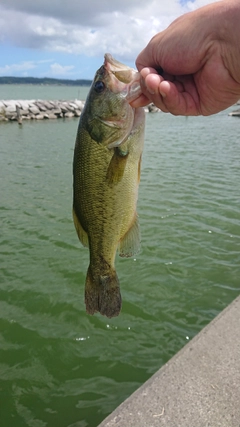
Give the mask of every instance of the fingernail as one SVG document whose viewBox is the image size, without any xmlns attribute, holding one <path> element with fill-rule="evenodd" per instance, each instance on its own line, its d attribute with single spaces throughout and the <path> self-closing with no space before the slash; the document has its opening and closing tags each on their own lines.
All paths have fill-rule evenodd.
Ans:
<svg viewBox="0 0 240 427">
<path fill-rule="evenodd" d="M 147 87 L 148 92 L 153 95 L 155 94 L 155 91 L 152 90 Z"/>
<path fill-rule="evenodd" d="M 151 89 L 149 89 L 149 88 L 146 84 L 146 82 L 144 78 L 142 77 L 141 76 L 140 83 L 142 88 L 147 90 L 150 94 L 154 95 L 155 92 Z"/>
<path fill-rule="evenodd" d="M 164 92 L 160 91 L 159 91 L 162 97 L 165 98 L 166 96 L 166 94 Z"/>
</svg>

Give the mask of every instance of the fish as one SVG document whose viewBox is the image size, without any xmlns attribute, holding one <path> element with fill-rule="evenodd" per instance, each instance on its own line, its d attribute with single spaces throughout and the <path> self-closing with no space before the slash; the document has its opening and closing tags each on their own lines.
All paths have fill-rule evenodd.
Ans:
<svg viewBox="0 0 240 427">
<path fill-rule="evenodd" d="M 80 117 L 75 144 L 73 162 L 73 219 L 77 234 L 81 243 L 89 249 L 90 259 L 85 282 L 85 298 L 86 312 L 92 315 L 97 312 L 109 318 L 120 315 L 122 303 L 119 281 L 115 267 L 115 259 L 117 251 L 121 257 L 130 257 L 137 253 L 140 247 L 140 229 L 136 208 L 137 204 L 144 139 L 145 113 L 143 108 L 131 108 L 131 102 L 141 94 L 140 81 L 140 74 L 135 70 L 117 61 L 109 54 L 105 54 L 103 64 L 96 73 Z"/>
</svg>

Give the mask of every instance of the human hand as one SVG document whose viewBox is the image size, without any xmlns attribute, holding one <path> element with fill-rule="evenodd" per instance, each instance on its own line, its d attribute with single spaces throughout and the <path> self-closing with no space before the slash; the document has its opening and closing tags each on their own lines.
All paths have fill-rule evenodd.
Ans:
<svg viewBox="0 0 240 427">
<path fill-rule="evenodd" d="M 143 106 L 152 102 L 163 111 L 178 115 L 208 115 L 216 113 L 235 103 L 240 97 L 240 49 L 239 45 L 240 31 L 240 2 L 236 0 L 229 0 L 215 3 L 182 16 L 175 21 L 164 31 L 156 35 L 138 57 L 136 63 L 138 69 L 141 73 L 141 78 L 142 95 L 130 104 L 134 107 Z M 158 69 L 165 70 L 159 74 Z"/>
</svg>

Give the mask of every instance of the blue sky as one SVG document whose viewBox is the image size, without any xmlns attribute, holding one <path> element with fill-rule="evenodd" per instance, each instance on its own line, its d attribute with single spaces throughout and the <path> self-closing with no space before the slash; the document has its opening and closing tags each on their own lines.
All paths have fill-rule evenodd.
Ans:
<svg viewBox="0 0 240 427">
<path fill-rule="evenodd" d="M 136 57 L 153 35 L 167 27 L 175 18 L 184 13 L 213 2 L 215 0 L 197 0 L 193 1 L 177 0 L 76 0 L 42 0 L 38 2 L 31 0 L 1 0 L 0 5 L 0 76 L 26 76 L 77 79 L 92 79 L 96 70 L 102 65 L 104 53 L 109 52 L 120 61 L 134 67 Z"/>
</svg>

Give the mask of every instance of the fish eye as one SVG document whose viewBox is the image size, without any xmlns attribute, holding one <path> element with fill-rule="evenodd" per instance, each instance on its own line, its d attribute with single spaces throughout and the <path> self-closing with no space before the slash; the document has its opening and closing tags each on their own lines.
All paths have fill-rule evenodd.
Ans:
<svg viewBox="0 0 240 427">
<path fill-rule="evenodd" d="M 94 86 L 96 92 L 99 93 L 103 92 L 105 88 L 105 84 L 100 80 L 98 82 L 97 80 Z"/>
</svg>

